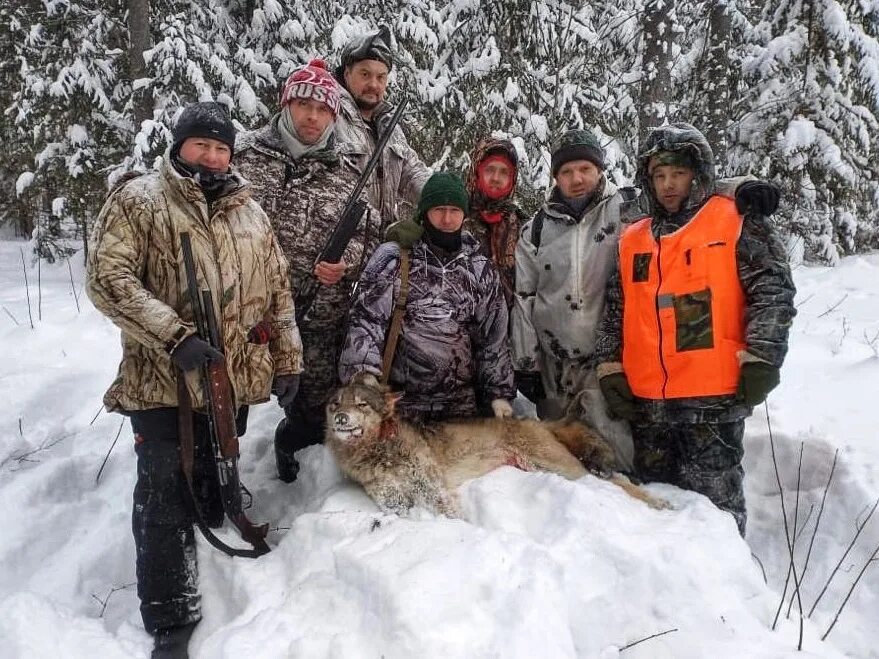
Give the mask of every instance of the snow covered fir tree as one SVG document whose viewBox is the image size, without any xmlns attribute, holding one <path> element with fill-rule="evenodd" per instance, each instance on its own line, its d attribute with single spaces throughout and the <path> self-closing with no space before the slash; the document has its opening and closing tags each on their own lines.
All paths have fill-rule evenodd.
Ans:
<svg viewBox="0 0 879 659">
<path fill-rule="evenodd" d="M 2 659 L 222 657 L 681 659 L 763 657 L 879 658 L 879 441 L 879 0 L 286 0 L 17 0 L 0 4 L 0 653 Z M 345 225 L 354 233 L 336 257 L 327 256 L 327 240 Z M 380 164 L 371 182 L 363 174 L 371 154 Z M 392 114 L 404 130 L 382 131 Z"/>
<path fill-rule="evenodd" d="M 393 28 L 399 61 L 392 78 L 391 97 L 412 99 L 405 121 L 413 130 L 413 144 L 428 164 L 463 170 L 476 137 L 490 132 L 513 139 L 524 156 L 520 182 L 532 209 L 548 184 L 549 144 L 566 127 L 587 127 L 600 132 L 611 153 L 610 170 L 619 182 L 630 182 L 638 144 L 649 128 L 667 121 L 689 121 L 703 128 L 716 148 L 719 172 L 725 176 L 749 172 L 776 182 L 785 192 L 777 219 L 790 231 L 792 248 L 810 259 L 834 264 L 841 255 L 875 247 L 879 238 L 879 44 L 879 9 L 872 3 L 810 0 L 773 5 L 745 2 L 643 0 L 590 3 L 509 0 L 466 3 L 377 2 L 260 0 L 153 1 L 25 0 L 0 7 L 0 66 L 4 148 L 0 158 L 0 220 L 21 235 L 34 235 L 42 255 L 51 258 L 54 249 L 76 250 L 102 202 L 109 183 L 130 168 L 149 168 L 168 143 L 172 121 L 187 101 L 214 99 L 226 104 L 241 127 L 253 127 L 272 112 L 280 83 L 293 67 L 316 55 L 333 61 L 350 35 L 382 23 Z"/>
</svg>

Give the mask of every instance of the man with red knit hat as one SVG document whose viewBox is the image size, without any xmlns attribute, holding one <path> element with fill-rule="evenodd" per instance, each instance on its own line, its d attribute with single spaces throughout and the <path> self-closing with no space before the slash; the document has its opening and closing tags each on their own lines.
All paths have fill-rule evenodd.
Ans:
<svg viewBox="0 0 879 659">
<path fill-rule="evenodd" d="M 520 226 L 524 222 L 522 212 L 514 199 L 518 170 L 518 156 L 513 144 L 507 140 L 487 138 L 479 142 L 471 155 L 471 166 L 466 183 L 469 196 L 469 214 L 463 226 L 476 238 L 480 245 L 480 252 L 493 262 L 500 276 L 502 289 L 508 308 L 512 307 L 515 290 L 515 252 Z"/>
<path fill-rule="evenodd" d="M 294 294 L 313 276 L 322 284 L 307 317 L 299 327 L 303 348 L 304 370 L 294 399 L 286 391 L 285 417 L 279 424 L 274 438 L 279 477 L 287 483 L 295 480 L 299 465 L 293 454 L 301 448 L 322 441 L 325 399 L 337 385 L 336 363 L 344 336 L 344 325 L 353 285 L 380 239 L 380 214 L 372 208 L 368 208 L 339 263 L 317 262 L 318 255 L 341 217 L 344 205 L 359 176 L 359 170 L 351 158 L 339 152 L 335 131 L 336 121 L 340 106 L 340 88 L 322 60 L 315 59 L 291 73 L 281 92 L 280 110 L 266 126 L 238 138 L 236 158 L 239 170 L 252 183 L 252 194 L 269 216 L 281 247 L 289 261 L 291 284 Z"/>
</svg>

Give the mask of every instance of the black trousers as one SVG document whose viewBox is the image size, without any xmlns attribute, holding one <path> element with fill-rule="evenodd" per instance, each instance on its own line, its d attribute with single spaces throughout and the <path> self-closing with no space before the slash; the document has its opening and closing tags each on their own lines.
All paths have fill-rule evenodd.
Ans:
<svg viewBox="0 0 879 659">
<path fill-rule="evenodd" d="M 177 422 L 177 407 L 128 412 L 135 437 L 135 450 L 137 457 L 137 479 L 133 500 L 132 527 L 136 550 L 137 593 L 141 603 L 140 609 L 145 629 L 153 634 L 162 629 L 195 622 L 201 619 L 200 601 L 194 532 L 185 480 L 181 468 Z M 222 526 L 224 516 L 216 470 L 210 444 L 207 417 L 195 413 L 193 422 L 194 439 L 193 489 L 207 524 L 214 527 Z M 245 434 L 248 408 L 242 406 L 236 419 L 238 436 Z"/>
</svg>

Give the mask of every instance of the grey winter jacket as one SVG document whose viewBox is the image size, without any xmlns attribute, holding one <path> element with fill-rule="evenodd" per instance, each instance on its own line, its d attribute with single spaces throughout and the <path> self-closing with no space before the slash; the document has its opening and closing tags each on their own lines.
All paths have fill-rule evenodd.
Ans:
<svg viewBox="0 0 879 659">
<path fill-rule="evenodd" d="M 403 324 L 391 370 L 390 385 L 406 393 L 397 406 L 403 414 L 413 416 L 429 413 L 434 417 L 473 416 L 479 407 L 499 398 L 510 399 L 515 396 L 512 367 L 507 339 L 508 312 L 496 270 L 488 259 L 479 253 L 479 246 L 473 237 L 464 231 L 461 251 L 444 264 L 425 240 L 418 240 L 411 248 L 409 287 Z M 400 286 L 400 249 L 398 243 L 385 243 L 377 249 L 361 276 L 356 299 L 351 311 L 349 328 L 339 365 L 340 380 L 346 384 L 356 373 L 364 371 L 380 376 L 385 339 Z"/>
<path fill-rule="evenodd" d="M 593 351 L 595 334 L 603 312 L 605 284 L 612 268 L 620 226 L 620 207 L 623 200 L 614 184 L 603 178 L 596 198 L 577 222 L 554 190 L 535 218 L 522 228 L 516 251 L 516 295 L 512 313 L 511 336 L 515 370 L 540 370 L 541 355 L 554 359 L 588 360 Z M 540 231 L 533 231 L 536 222 Z"/>
<path fill-rule="evenodd" d="M 430 173 L 406 139 L 399 123 L 395 128 L 368 187 L 368 202 L 381 211 L 383 231 L 390 223 L 409 217 L 417 203 L 422 188 Z M 363 118 L 353 99 L 345 89 L 340 88 L 341 104 L 336 125 L 336 134 L 341 152 L 350 156 L 362 172 L 373 152 L 376 142 L 375 125 L 381 132 L 395 109 L 385 102 L 375 112 L 369 125 Z"/>
</svg>

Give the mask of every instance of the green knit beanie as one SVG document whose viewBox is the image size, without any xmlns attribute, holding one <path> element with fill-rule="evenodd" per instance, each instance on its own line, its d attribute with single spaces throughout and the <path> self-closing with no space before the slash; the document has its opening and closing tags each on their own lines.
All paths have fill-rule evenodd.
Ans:
<svg viewBox="0 0 879 659">
<path fill-rule="evenodd" d="M 422 224 L 428 210 L 441 206 L 452 206 L 461 209 L 466 216 L 468 212 L 469 197 L 461 177 L 449 172 L 436 172 L 428 179 L 422 190 L 415 215 L 415 222 Z"/>
</svg>

